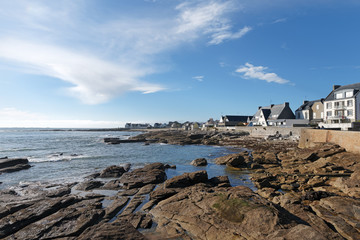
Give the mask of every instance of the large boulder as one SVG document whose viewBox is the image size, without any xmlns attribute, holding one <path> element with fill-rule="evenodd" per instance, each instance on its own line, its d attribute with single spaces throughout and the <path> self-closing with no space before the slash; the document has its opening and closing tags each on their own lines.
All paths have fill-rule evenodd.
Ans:
<svg viewBox="0 0 360 240">
<path fill-rule="evenodd" d="M 149 164 L 142 168 L 136 169 L 131 172 L 129 172 L 125 173 L 121 176 L 120 181 L 126 189 L 139 188 L 144 186 L 148 184 L 156 184 L 164 182 L 166 179 L 165 167 L 164 164 L 160 163 L 151 163 L 153 164 Z"/>
<path fill-rule="evenodd" d="M 123 176 L 121 175 L 127 171 L 121 166 L 120 166 L 113 165 L 108 167 L 102 171 L 101 172 L 99 176 L 101 178 L 117 178 L 121 176 Z"/>
<path fill-rule="evenodd" d="M 221 157 L 215 159 L 215 163 L 221 165 L 226 165 L 228 166 L 237 168 L 246 167 L 246 161 L 245 163 L 244 153 L 235 153 L 237 154 L 232 154 Z"/>
<path fill-rule="evenodd" d="M 165 188 L 182 188 L 187 187 L 193 185 L 197 183 L 204 183 L 208 181 L 208 176 L 206 171 L 196 171 L 198 172 L 185 173 L 179 176 L 176 176 L 166 181 L 165 182 L 164 184 Z"/>
<path fill-rule="evenodd" d="M 190 164 L 194 166 L 206 166 L 207 164 L 207 160 L 204 158 L 200 158 L 193 160 Z"/>
</svg>

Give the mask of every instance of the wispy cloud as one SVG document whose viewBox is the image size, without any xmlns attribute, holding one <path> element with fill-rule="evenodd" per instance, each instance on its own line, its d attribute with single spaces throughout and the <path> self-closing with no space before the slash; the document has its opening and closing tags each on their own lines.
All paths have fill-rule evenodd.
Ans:
<svg viewBox="0 0 360 240">
<path fill-rule="evenodd" d="M 192 78 L 200 82 L 203 82 L 204 76 L 195 76 Z"/>
<path fill-rule="evenodd" d="M 139 91 L 143 93 L 153 93 L 164 89 L 162 86 L 139 81 L 138 78 L 150 73 L 150 69 L 140 69 L 130 65 L 123 64 L 119 65 L 99 59 L 93 56 L 57 47 L 37 44 L 11 39 L 0 39 L 0 56 L 7 59 L 21 64 L 24 70 L 30 73 L 49 76 L 63 80 L 74 85 L 68 89 L 69 94 L 80 99 L 87 104 L 94 104 L 106 102 L 111 98 L 128 91 Z"/>
<path fill-rule="evenodd" d="M 189 33 L 193 34 L 200 31 L 204 34 L 209 35 L 211 40 L 207 44 L 214 45 L 220 44 L 226 40 L 231 40 L 240 38 L 250 31 L 251 27 L 246 26 L 236 32 L 231 29 L 233 28 L 228 18 L 226 18 L 226 13 L 238 10 L 239 7 L 234 4 L 233 1 L 227 1 L 223 2 L 217 1 L 205 1 L 201 3 L 196 5 L 186 2 L 177 6 L 177 9 L 180 10 L 180 15 L 178 19 L 179 25 L 177 32 L 180 33 Z"/>
<path fill-rule="evenodd" d="M 212 34 L 212 40 L 208 43 L 215 45 L 220 44 L 226 40 L 232 40 L 237 39 L 242 37 L 252 29 L 251 27 L 245 26 L 245 27 L 241 29 L 237 32 L 233 32 L 229 31 L 225 28 L 221 30 L 216 32 L 217 33 Z"/>
<path fill-rule="evenodd" d="M 244 64 L 246 65 L 241 66 L 237 69 L 236 70 L 237 73 L 241 73 L 244 78 L 249 78 L 254 79 L 263 80 L 270 83 L 272 82 L 280 84 L 283 84 L 290 83 L 290 81 L 282 78 L 280 77 L 275 73 L 268 73 L 264 71 L 268 69 L 268 67 L 260 66 L 255 66 L 249 63 Z"/>
<path fill-rule="evenodd" d="M 287 21 L 287 18 L 280 18 L 275 20 L 271 23 L 273 24 L 282 23 Z"/>
<path fill-rule="evenodd" d="M 244 36 L 251 28 L 246 26 L 237 31 L 233 30 L 229 13 L 239 10 L 234 1 L 187 1 L 173 7 L 174 15 L 152 17 L 152 18 L 133 16 L 127 13 L 99 18 L 83 15 L 88 6 L 92 4 L 86 1 L 72 1 L 68 0 L 52 2 L 15 0 L 0 2 L 0 46 L 0 60 L 15 67 L 19 70 L 52 77 L 68 82 L 73 85 L 66 90 L 71 95 L 88 104 L 96 104 L 105 102 L 121 94 L 131 91 L 138 91 L 144 93 L 152 93 L 166 89 L 164 84 L 155 84 L 145 80 L 152 74 L 164 71 L 167 67 L 159 60 L 159 55 L 178 49 L 183 46 L 201 39 L 209 39 L 208 44 L 215 45 Z"/>
</svg>

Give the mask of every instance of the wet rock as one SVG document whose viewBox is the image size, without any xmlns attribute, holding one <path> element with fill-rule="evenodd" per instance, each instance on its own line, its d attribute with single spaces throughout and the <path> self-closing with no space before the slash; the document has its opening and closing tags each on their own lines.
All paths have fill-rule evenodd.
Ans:
<svg viewBox="0 0 360 240">
<path fill-rule="evenodd" d="M 105 138 L 103 139 L 104 143 L 109 144 L 120 144 L 121 142 L 120 138 L 116 138 L 114 137 L 112 138 Z"/>
<path fill-rule="evenodd" d="M 123 209 L 130 199 L 131 198 L 125 197 L 120 197 L 122 198 L 117 198 L 113 200 L 113 201 L 105 210 L 105 214 L 104 218 L 109 220 L 113 218 L 117 214 L 119 213 L 121 209 Z"/>
<path fill-rule="evenodd" d="M 116 240 L 120 239 L 129 240 L 146 240 L 144 236 L 139 232 L 128 222 L 123 220 L 118 220 L 120 221 L 116 221 L 109 223 L 102 223 L 94 226 L 88 229 L 76 239 L 81 240 L 86 240 L 90 239 L 99 240 Z"/>
<path fill-rule="evenodd" d="M 208 176 L 206 171 L 196 171 L 198 172 L 186 173 L 185 173 L 179 176 L 174 177 L 166 181 L 165 182 L 164 184 L 165 188 L 181 188 L 193 185 L 200 182 L 204 183 L 208 181 Z"/>
<path fill-rule="evenodd" d="M 4 159 L 0 159 L 0 174 L 3 173 L 8 173 L 22 170 L 27 169 L 31 167 L 29 164 L 28 159 L 22 158 L 2 158 Z"/>
<path fill-rule="evenodd" d="M 80 183 L 74 188 L 77 190 L 84 191 L 88 191 L 94 189 L 99 188 L 104 185 L 103 184 L 103 183 L 99 181 L 87 181 Z"/>
<path fill-rule="evenodd" d="M 136 194 L 139 190 L 138 188 L 136 189 L 131 189 L 123 191 L 119 191 L 117 195 L 120 196 L 132 196 Z"/>
<path fill-rule="evenodd" d="M 135 195 L 131 200 L 129 203 L 119 216 L 125 216 L 130 214 L 134 212 L 138 206 L 140 206 L 143 201 L 145 200 L 145 196 L 139 195 Z"/>
<path fill-rule="evenodd" d="M 206 166 L 207 164 L 207 160 L 204 158 L 200 158 L 193 160 L 190 164 L 194 166 Z"/>
<path fill-rule="evenodd" d="M 161 183 L 166 180 L 166 177 L 164 164 L 160 163 L 154 163 L 152 164 L 146 165 L 145 167 L 138 169 L 136 169 L 131 172 L 124 173 L 120 179 L 121 184 L 122 183 L 124 187 L 128 189 L 137 188 L 144 186 L 148 184 L 154 184 Z"/>
<path fill-rule="evenodd" d="M 138 228 L 147 229 L 151 227 L 152 225 L 152 219 L 150 215 L 138 212 L 137 213 L 124 216 L 120 218 L 122 222 L 124 220 L 132 224 L 133 227 L 137 229 Z"/>
<path fill-rule="evenodd" d="M 218 177 L 214 177 L 210 179 L 209 180 L 208 182 L 215 186 L 224 187 L 229 187 L 231 186 L 230 181 L 228 177 L 229 176 L 216 176 Z"/>
<path fill-rule="evenodd" d="M 102 171 L 101 172 L 99 176 L 101 178 L 117 178 L 121 176 L 123 176 L 121 175 L 127 171 L 123 168 L 125 167 L 113 165 L 108 167 Z"/>
</svg>

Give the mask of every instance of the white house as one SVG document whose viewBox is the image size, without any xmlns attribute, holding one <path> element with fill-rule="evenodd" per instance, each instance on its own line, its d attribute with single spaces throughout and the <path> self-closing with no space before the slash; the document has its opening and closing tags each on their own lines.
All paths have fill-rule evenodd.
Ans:
<svg viewBox="0 0 360 240">
<path fill-rule="evenodd" d="M 260 106 L 257 111 L 252 118 L 249 124 L 249 126 L 274 126 L 285 125 L 286 121 L 283 120 L 288 119 L 295 119 L 295 115 L 294 114 L 290 108 L 288 102 L 283 103 L 285 104 L 281 104 L 275 105 L 273 104 L 269 106 L 263 107 Z"/>
<path fill-rule="evenodd" d="M 360 83 L 351 84 L 343 86 L 339 85 L 333 85 L 333 91 L 324 99 L 324 123 L 318 125 L 321 127 L 337 129 L 339 128 L 345 130 L 354 128 L 355 124 L 353 123 L 360 120 Z"/>
</svg>

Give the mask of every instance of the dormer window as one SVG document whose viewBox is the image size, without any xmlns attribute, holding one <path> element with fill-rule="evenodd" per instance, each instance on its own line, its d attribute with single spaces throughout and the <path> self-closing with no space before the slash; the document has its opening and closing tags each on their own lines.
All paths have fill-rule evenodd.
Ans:
<svg viewBox="0 0 360 240">
<path fill-rule="evenodd" d="M 336 93 L 335 95 L 335 99 L 339 99 L 343 98 L 343 93 Z"/>
<path fill-rule="evenodd" d="M 347 91 L 346 93 L 346 97 L 352 97 L 353 95 L 353 91 Z"/>
</svg>

